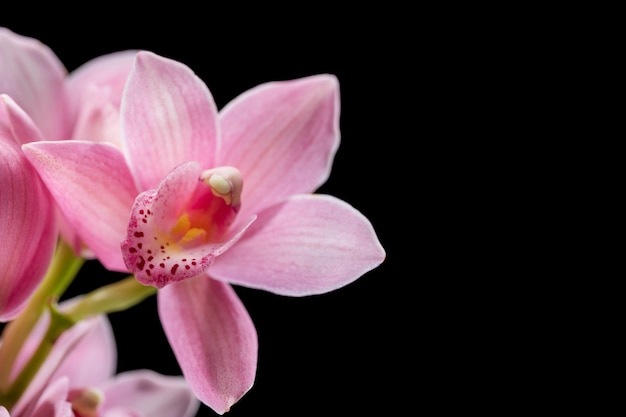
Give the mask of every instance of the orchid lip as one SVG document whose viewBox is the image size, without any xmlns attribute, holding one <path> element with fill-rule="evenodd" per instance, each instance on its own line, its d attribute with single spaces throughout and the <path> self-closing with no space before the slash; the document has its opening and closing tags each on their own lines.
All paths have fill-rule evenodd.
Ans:
<svg viewBox="0 0 626 417">
<path fill-rule="evenodd" d="M 238 169 L 229 166 L 202 171 L 197 163 L 192 162 L 181 165 L 170 172 L 156 190 L 148 190 L 138 196 L 132 209 L 126 239 L 122 243 L 125 265 L 141 283 L 161 288 L 168 284 L 201 275 L 213 263 L 216 257 L 232 244 L 228 237 L 231 233 L 230 227 L 238 213 L 241 202 L 242 179 Z"/>
</svg>

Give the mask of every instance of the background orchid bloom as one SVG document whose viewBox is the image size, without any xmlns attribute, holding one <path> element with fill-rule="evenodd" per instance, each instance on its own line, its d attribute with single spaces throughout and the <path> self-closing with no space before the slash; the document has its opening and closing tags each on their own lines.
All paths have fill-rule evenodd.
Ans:
<svg viewBox="0 0 626 417">
<path fill-rule="evenodd" d="M 185 65 L 143 50 L 138 53 L 121 102 L 122 149 L 109 144 L 78 141 L 28 144 L 22 147 L 48 186 L 69 221 L 107 269 L 133 272 L 140 282 L 158 287 L 158 308 L 161 322 L 185 377 L 200 400 L 222 415 L 252 387 L 257 365 L 257 334 L 251 318 L 230 284 L 262 289 L 281 295 L 304 296 L 332 291 L 352 282 L 384 261 L 385 253 L 369 221 L 352 206 L 332 196 L 310 194 L 327 180 L 339 140 L 339 87 L 335 76 L 325 74 L 260 85 L 235 98 L 219 114 L 207 86 Z"/>
<path fill-rule="evenodd" d="M 147 370 L 129 371 L 115 375 L 117 355 L 113 331 L 106 316 L 101 315 L 81 321 L 62 334 L 34 379 L 11 411 L 11 417 L 61 417 L 66 416 L 133 417 L 137 416 L 168 417 L 174 416 L 193 417 L 200 405 L 182 377 L 166 376 Z M 47 314 L 38 323 L 20 354 L 16 371 L 22 368 L 44 334 L 49 318 Z M 61 309 L 75 301 L 75 299 L 62 303 Z"/>
<path fill-rule="evenodd" d="M 40 134 L 30 119 L 9 96 L 0 93 L 0 237 L 0 314 L 0 322 L 6 322 L 16 317 L 24 307 L 28 299 L 43 278 L 53 254 L 56 243 L 57 233 L 53 200 L 37 173 L 25 157 L 21 149 L 21 144 L 39 138 Z"/>
<path fill-rule="evenodd" d="M 119 145 L 121 134 L 119 116 L 119 109 L 123 87 L 132 67 L 135 51 L 129 50 L 116 52 L 100 56 L 85 63 L 69 74 L 65 67 L 51 49 L 36 39 L 20 35 L 0 26 L 0 93 L 7 95 L 28 114 L 41 133 L 39 138 L 29 140 L 55 140 L 80 139 L 92 141 L 106 141 Z M 75 251 L 86 258 L 94 258 L 93 254 L 80 240 L 61 215 L 58 220 L 61 234 L 66 241 L 71 244 Z"/>
</svg>

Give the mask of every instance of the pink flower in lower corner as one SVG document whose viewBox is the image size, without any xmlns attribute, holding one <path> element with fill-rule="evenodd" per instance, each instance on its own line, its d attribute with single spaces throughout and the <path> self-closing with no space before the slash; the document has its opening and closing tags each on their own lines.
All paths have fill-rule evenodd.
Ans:
<svg viewBox="0 0 626 417">
<path fill-rule="evenodd" d="M 146 51 L 139 52 L 121 101 L 122 146 L 78 141 L 28 144 L 23 147 L 66 216 L 107 269 L 132 272 L 141 283 L 158 287 L 158 305 L 161 322 L 185 377 L 200 400 L 222 415 L 252 387 L 257 365 L 257 338 L 254 324 L 230 284 L 265 290 L 281 295 L 304 296 L 329 292 L 351 283 L 384 261 L 385 253 L 368 218 L 347 203 L 329 195 L 311 194 L 327 180 L 339 141 L 339 86 L 335 76 L 324 74 L 259 85 L 236 98 L 219 112 L 206 85 L 185 65 Z"/>
<path fill-rule="evenodd" d="M 162 375 L 149 370 L 128 371 L 115 375 L 117 355 L 113 331 L 106 316 L 98 316 L 80 322 L 61 335 L 41 368 L 20 399 L 11 410 L 10 417 L 193 417 L 201 405 L 191 391 L 183 377 Z M 45 332 L 49 316 L 44 315 L 20 352 L 13 377 L 19 372 Z M 9 416 L 7 410 L 0 407 L 0 416 Z"/>
</svg>

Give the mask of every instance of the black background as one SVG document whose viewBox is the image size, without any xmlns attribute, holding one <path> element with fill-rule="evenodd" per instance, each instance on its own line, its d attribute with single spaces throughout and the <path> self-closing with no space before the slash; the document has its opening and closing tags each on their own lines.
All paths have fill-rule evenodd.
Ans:
<svg viewBox="0 0 626 417">
<path fill-rule="evenodd" d="M 415 407 L 424 393 L 424 387 L 418 388 L 419 375 L 412 362 L 420 355 L 421 335 L 428 319 L 418 313 L 422 299 L 417 269 L 400 268 L 400 246 L 404 244 L 413 266 L 421 262 L 414 225 L 419 223 L 420 191 L 414 177 L 418 163 L 405 164 L 415 144 L 418 114 L 410 110 L 417 99 L 409 90 L 417 73 L 407 77 L 404 60 L 416 58 L 409 31 L 400 31 L 384 16 L 370 13 L 364 21 L 357 15 L 339 18 L 330 9 L 317 14 L 305 13 L 290 19 L 258 20 L 253 26 L 232 15 L 209 14 L 195 20 L 166 15 L 158 17 L 120 15 L 101 24 L 85 18 L 41 23 L 3 13 L 0 24 L 20 34 L 34 37 L 50 47 L 70 71 L 98 55 L 126 49 L 144 49 L 185 63 L 207 83 L 219 108 L 244 91 L 260 83 L 330 72 L 338 77 L 341 90 L 341 142 L 329 181 L 318 190 L 346 200 L 370 219 L 388 255 L 384 263 L 355 282 L 332 293 L 302 298 L 279 297 L 265 292 L 236 287 L 258 330 L 259 358 L 256 382 L 250 391 L 226 414 L 232 417 L 258 415 L 288 416 L 309 415 L 341 416 L 365 414 L 404 415 L 396 410 Z M 110 314 L 118 345 L 118 372 L 146 367 L 170 376 L 181 374 L 158 320 L 154 297 L 125 312 Z M 83 293 L 119 277 L 90 260 L 66 295 Z M 217 415 L 202 405 L 197 417 Z M 301 17 L 311 18 L 306 25 Z"/>
</svg>

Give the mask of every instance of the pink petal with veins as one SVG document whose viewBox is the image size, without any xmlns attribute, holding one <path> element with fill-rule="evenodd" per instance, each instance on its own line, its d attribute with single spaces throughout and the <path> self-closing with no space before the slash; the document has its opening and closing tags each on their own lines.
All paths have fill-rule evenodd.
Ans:
<svg viewBox="0 0 626 417">
<path fill-rule="evenodd" d="M 97 143 L 71 140 L 71 141 L 39 142 L 23 145 L 24 152 L 39 174 L 54 197 L 61 211 L 73 229 L 107 269 L 122 272 L 126 271 L 119 245 L 127 228 L 128 214 L 137 193 L 132 177 L 120 150 L 107 143 Z"/>
<path fill-rule="evenodd" d="M 155 188 L 171 169 L 184 162 L 195 160 L 204 168 L 212 167 L 218 138 L 217 113 L 216 105 L 206 85 L 186 66 L 181 63 L 156 55 L 150 52 L 143 51 L 138 53 L 123 96 L 121 111 L 124 149 L 128 158 L 130 168 L 142 190 Z"/>
<path fill-rule="evenodd" d="M 382 263 L 386 255 L 368 219 L 347 203 L 334 197 L 325 195 L 301 195 L 290 198 L 285 202 L 271 207 L 259 213 L 257 220 L 246 232 L 242 239 L 216 261 L 208 273 L 215 278 L 248 287 L 262 289 L 282 295 L 302 296 L 329 292 L 348 284 Z"/>
<path fill-rule="evenodd" d="M 292 194 L 313 192 L 329 177 L 332 161 L 339 145 L 339 85 L 335 76 L 324 74 L 287 81 L 266 83 L 247 91 L 236 98 L 219 112 L 222 138 L 221 151 L 217 158 L 217 164 L 234 166 L 241 172 L 246 184 L 242 194 L 242 214 L 243 218 Z"/>
<path fill-rule="evenodd" d="M 228 285 L 203 275 L 192 279 L 172 284 L 157 292 L 159 314 L 164 330 L 184 375 L 196 396 L 220 415 L 227 412 L 251 387 L 255 379 L 258 345 L 255 327 L 245 308 L 233 289 Z"/>
</svg>

